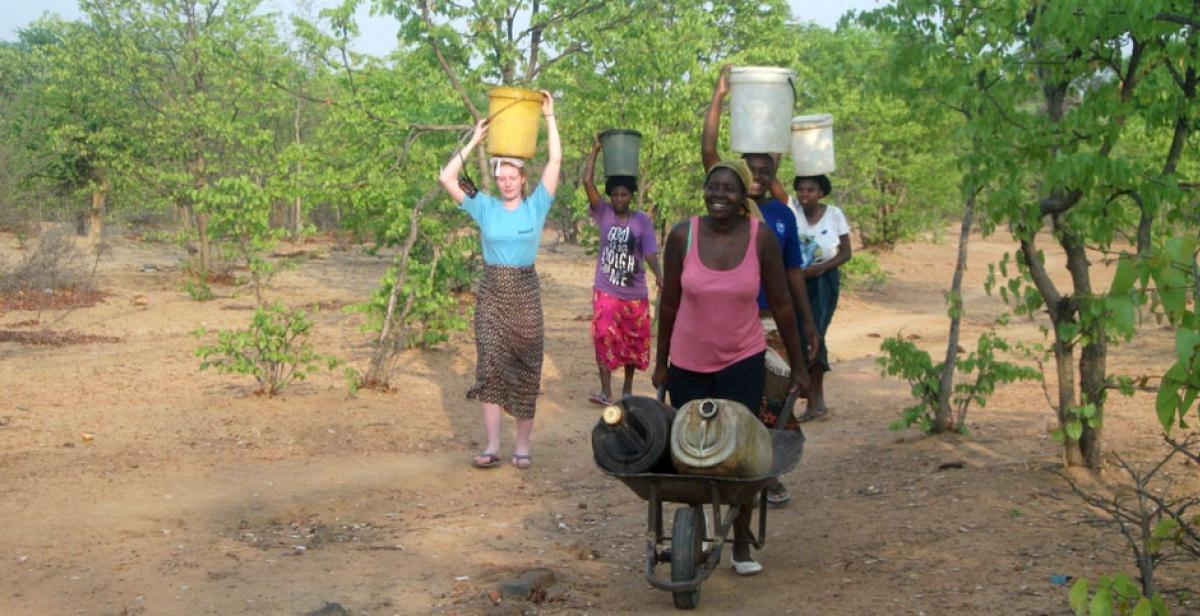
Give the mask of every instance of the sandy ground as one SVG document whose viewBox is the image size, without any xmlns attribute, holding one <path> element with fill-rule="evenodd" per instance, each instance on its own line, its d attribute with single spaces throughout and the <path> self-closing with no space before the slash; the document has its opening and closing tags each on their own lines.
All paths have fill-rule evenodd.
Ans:
<svg viewBox="0 0 1200 616">
<path fill-rule="evenodd" d="M 643 575 L 646 504 L 593 466 L 588 436 L 600 410 L 585 399 L 597 383 L 587 327 L 593 260 L 571 245 L 544 249 L 539 261 L 546 314 L 546 354 L 532 470 L 469 468 L 482 434 L 476 405 L 463 398 L 473 375 L 474 348 L 467 332 L 439 350 L 405 353 L 393 382 L 398 392 L 349 395 L 340 373 L 319 373 L 273 400 L 255 396 L 252 378 L 199 372 L 192 329 L 244 326 L 253 294 L 221 286 L 216 301 L 195 302 L 179 290 L 181 252 L 171 246 L 116 239 L 96 283 L 111 295 L 100 305 L 67 313 L 0 313 L 0 329 L 30 329 L 30 320 L 121 342 L 48 348 L 0 342 L 0 614 L 306 614 L 335 601 L 349 614 L 605 614 L 674 612 L 669 594 L 650 588 Z M 843 297 L 828 340 L 835 366 L 826 383 L 834 416 L 805 426 L 809 444 L 800 467 L 785 478 L 795 496 L 790 508 L 770 512 L 763 575 L 742 579 L 723 565 L 703 587 L 701 613 L 857 614 L 1067 614 L 1066 588 L 1050 578 L 1134 571 L 1118 532 L 1100 525 L 1054 472 L 1059 466 L 1051 411 L 1038 384 L 1004 387 L 969 417 L 970 436 L 930 438 L 886 428 L 910 400 L 906 384 L 881 377 L 874 360 L 882 337 L 903 331 L 936 356 L 943 354 L 946 325 L 943 292 L 952 271 L 955 246 L 933 242 L 908 245 L 880 258 L 891 279 L 882 289 Z M 320 243 L 308 245 L 319 257 L 277 277 L 269 295 L 292 306 L 362 301 L 387 266 L 386 258 Z M 1151 393 L 1112 398 L 1106 424 L 1107 449 L 1146 463 L 1160 450 Z M 1004 309 L 981 289 L 986 266 L 1004 254 L 1004 242 L 974 238 L 967 282 L 965 347 Z M 324 309 L 315 315 L 314 345 L 363 369 L 370 352 L 360 316 Z M 1159 374 L 1172 352 L 1170 334 L 1150 321 L 1136 342 L 1116 349 L 1110 366 L 1125 374 Z M 528 603 L 496 595 L 497 584 L 536 567 L 550 570 L 555 580 Z M 1200 485 L 1195 469 L 1173 461 L 1166 472 L 1186 490 Z M 1002 332 L 1013 339 L 1040 340 L 1036 326 L 1016 321 Z M 1194 564 L 1165 570 L 1173 580 L 1195 579 Z M 13 255 L 15 238 L 0 235 L 0 254 Z M 504 454 L 511 450 L 512 422 L 506 418 Z M 638 393 L 649 393 L 648 376 L 639 374 Z M 1196 600 L 1176 613 L 1200 612 Z"/>
</svg>

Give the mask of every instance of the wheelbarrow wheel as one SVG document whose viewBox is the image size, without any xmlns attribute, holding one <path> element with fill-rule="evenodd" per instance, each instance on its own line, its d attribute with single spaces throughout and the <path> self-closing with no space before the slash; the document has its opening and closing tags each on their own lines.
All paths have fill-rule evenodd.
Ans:
<svg viewBox="0 0 1200 616">
<path fill-rule="evenodd" d="M 671 544 L 671 578 L 673 582 L 686 582 L 696 579 L 697 571 L 702 559 L 702 544 L 705 532 L 704 517 L 700 507 L 692 506 L 675 510 Z M 694 590 L 673 592 L 674 607 L 681 609 L 694 609 L 700 601 L 700 588 Z"/>
</svg>

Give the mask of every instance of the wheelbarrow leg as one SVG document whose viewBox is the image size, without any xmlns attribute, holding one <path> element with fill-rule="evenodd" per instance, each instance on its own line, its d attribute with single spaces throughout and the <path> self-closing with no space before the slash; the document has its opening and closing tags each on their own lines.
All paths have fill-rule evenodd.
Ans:
<svg viewBox="0 0 1200 616">
<path fill-rule="evenodd" d="M 766 540 L 766 526 L 768 490 L 764 488 L 760 493 L 759 504 L 759 523 L 757 536 L 752 536 L 751 539 L 755 549 L 760 550 L 765 546 Z"/>
</svg>

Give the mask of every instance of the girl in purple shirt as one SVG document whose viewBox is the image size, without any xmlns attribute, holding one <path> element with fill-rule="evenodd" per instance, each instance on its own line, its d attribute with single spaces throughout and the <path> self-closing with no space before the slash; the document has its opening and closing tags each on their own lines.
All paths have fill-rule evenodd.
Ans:
<svg viewBox="0 0 1200 616">
<path fill-rule="evenodd" d="M 648 369 L 651 335 L 651 322 L 645 273 L 646 266 L 655 274 L 656 286 L 661 287 L 655 233 L 652 221 L 645 213 L 631 210 L 630 206 L 637 189 L 637 178 L 628 176 L 612 176 L 606 179 L 605 192 L 611 201 L 603 200 L 593 181 L 596 158 L 602 147 L 597 134 L 585 166 L 583 183 L 589 202 L 590 213 L 599 228 L 599 247 L 593 289 L 593 313 L 591 328 L 602 389 L 588 397 L 593 403 L 605 405 L 614 400 L 611 385 L 612 371 L 624 367 L 623 396 L 631 395 L 634 371 Z"/>
</svg>

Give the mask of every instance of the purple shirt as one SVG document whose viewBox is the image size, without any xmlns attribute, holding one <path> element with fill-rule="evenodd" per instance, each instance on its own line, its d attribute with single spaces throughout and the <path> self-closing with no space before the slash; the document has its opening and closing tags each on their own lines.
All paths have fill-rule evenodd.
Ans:
<svg viewBox="0 0 1200 616">
<path fill-rule="evenodd" d="M 643 260 L 647 256 L 657 253 L 656 237 L 652 221 L 644 212 L 630 211 L 624 224 L 619 222 L 610 202 L 601 200 L 590 212 L 599 229 L 599 248 L 594 285 L 598 291 L 626 300 L 644 299 L 648 297 Z"/>
</svg>

